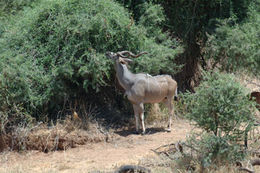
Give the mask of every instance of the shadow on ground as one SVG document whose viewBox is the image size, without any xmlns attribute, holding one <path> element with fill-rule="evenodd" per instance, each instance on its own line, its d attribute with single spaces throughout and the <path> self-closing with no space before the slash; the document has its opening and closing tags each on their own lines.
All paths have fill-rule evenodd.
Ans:
<svg viewBox="0 0 260 173">
<path fill-rule="evenodd" d="M 135 130 L 136 129 L 130 129 L 128 130 L 121 130 L 114 132 L 117 134 L 121 136 L 126 137 L 130 135 L 141 135 L 141 131 L 140 130 L 138 134 Z M 147 128 L 146 131 L 145 135 L 150 135 L 161 132 L 167 132 L 167 130 L 165 128 L 161 127 L 157 127 L 153 128 Z"/>
</svg>

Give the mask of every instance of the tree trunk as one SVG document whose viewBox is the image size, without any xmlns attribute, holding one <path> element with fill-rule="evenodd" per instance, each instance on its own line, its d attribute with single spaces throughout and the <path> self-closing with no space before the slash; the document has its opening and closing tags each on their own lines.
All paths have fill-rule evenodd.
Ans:
<svg viewBox="0 0 260 173">
<path fill-rule="evenodd" d="M 6 147 L 5 141 L 3 135 L 1 131 L 0 134 L 0 152 L 2 152 Z"/>
<path fill-rule="evenodd" d="M 192 44 L 188 44 L 188 45 L 185 51 L 181 56 L 177 58 L 177 62 L 180 64 L 183 64 L 184 66 L 182 69 L 175 77 L 178 83 L 179 90 L 182 91 L 189 90 L 193 92 L 194 92 L 194 87 L 198 85 L 201 77 L 200 64 L 199 60 L 200 58 L 200 48 L 198 44 L 194 43 Z"/>
</svg>

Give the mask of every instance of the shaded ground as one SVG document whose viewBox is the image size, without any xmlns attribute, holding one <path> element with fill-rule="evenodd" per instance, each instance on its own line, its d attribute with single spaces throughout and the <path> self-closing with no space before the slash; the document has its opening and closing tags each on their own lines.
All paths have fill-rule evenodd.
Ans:
<svg viewBox="0 0 260 173">
<path fill-rule="evenodd" d="M 38 151 L 31 151 L 24 153 L 7 152 L 0 155 L 0 172 L 65 172 L 63 173 L 72 172 L 92 172 L 97 171 L 108 172 L 114 170 L 124 164 L 139 164 L 143 158 L 149 158 L 156 157 L 156 155 L 152 150 L 164 145 L 179 141 L 180 140 L 184 140 L 186 135 L 192 128 L 188 122 L 183 120 L 178 120 L 174 122 L 172 133 L 165 132 L 163 128 L 158 127 L 148 128 L 148 134 L 143 136 L 134 134 L 128 130 L 116 132 L 112 140 L 107 142 L 94 143 L 70 149 L 66 151 L 61 151 L 51 152 L 46 154 Z"/>
</svg>

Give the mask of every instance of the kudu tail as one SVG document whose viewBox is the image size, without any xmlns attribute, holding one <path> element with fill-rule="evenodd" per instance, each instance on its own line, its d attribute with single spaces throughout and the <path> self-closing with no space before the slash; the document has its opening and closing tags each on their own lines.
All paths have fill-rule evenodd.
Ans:
<svg viewBox="0 0 260 173">
<path fill-rule="evenodd" d="M 174 97 L 174 101 L 178 101 L 178 95 L 177 86 L 176 88 Z"/>
</svg>

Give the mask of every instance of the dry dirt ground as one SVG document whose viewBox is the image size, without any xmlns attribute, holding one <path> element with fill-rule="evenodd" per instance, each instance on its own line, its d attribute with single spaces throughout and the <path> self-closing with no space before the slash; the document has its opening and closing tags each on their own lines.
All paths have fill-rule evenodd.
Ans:
<svg viewBox="0 0 260 173">
<path fill-rule="evenodd" d="M 19 172 L 25 173 L 30 172 L 44 172 L 49 173 L 62 172 L 66 173 L 73 172 L 109 172 L 115 170 L 122 165 L 129 164 L 140 164 L 143 158 L 150 158 L 157 157 L 153 150 L 161 146 L 176 142 L 180 140 L 184 140 L 186 136 L 192 129 L 192 127 L 187 120 L 175 120 L 173 127 L 172 132 L 168 133 L 162 128 L 154 127 L 148 128 L 148 134 L 143 136 L 141 135 L 133 134 L 133 131 L 117 131 L 112 141 L 106 142 L 94 143 L 73 148 L 66 151 L 59 151 L 47 153 L 36 151 L 30 151 L 22 153 L 10 152 L 5 152 L 0 155 L 0 172 L 14 173 Z"/>
</svg>

